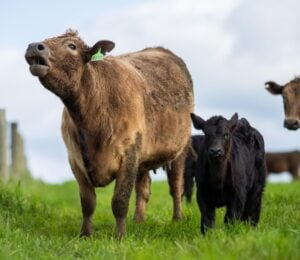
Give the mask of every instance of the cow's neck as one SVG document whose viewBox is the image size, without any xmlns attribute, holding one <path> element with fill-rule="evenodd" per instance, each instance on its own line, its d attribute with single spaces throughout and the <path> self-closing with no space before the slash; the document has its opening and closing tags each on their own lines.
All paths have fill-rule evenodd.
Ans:
<svg viewBox="0 0 300 260">
<path fill-rule="evenodd" d="M 101 70 L 97 70 L 97 77 L 95 77 L 95 71 L 91 66 L 87 66 L 87 67 L 83 73 L 81 79 L 76 82 L 73 82 L 73 84 L 69 89 L 68 95 L 62 96 L 61 98 L 68 111 L 78 128 L 80 128 L 86 132 L 92 134 L 97 130 L 101 129 L 100 123 L 105 121 L 107 126 L 108 122 L 106 122 L 108 120 L 109 104 L 108 100 L 107 89 L 109 86 L 106 81 L 106 78 L 101 74 Z"/>
<path fill-rule="evenodd" d="M 227 174 L 228 166 L 228 158 L 223 158 L 225 159 L 215 160 L 208 160 L 208 168 L 210 176 L 209 177 L 212 183 L 214 183 L 215 188 L 218 190 L 222 190 L 224 186 L 226 174 Z"/>
</svg>

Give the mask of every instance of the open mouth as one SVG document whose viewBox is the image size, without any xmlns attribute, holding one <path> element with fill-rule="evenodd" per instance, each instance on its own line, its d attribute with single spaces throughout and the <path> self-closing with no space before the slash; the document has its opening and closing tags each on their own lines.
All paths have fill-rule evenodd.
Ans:
<svg viewBox="0 0 300 260">
<path fill-rule="evenodd" d="M 223 158 L 224 156 L 224 154 L 222 153 L 218 153 L 216 154 L 209 154 L 210 159 L 213 160 L 218 160 Z"/>
<path fill-rule="evenodd" d="M 43 77 L 47 74 L 50 68 L 49 65 L 44 57 L 35 55 L 31 56 L 26 56 L 26 60 L 30 66 L 30 71 L 34 76 Z"/>
<path fill-rule="evenodd" d="M 223 155 L 210 155 L 211 160 L 212 159 L 216 159 L 214 160 L 220 159 L 224 157 Z"/>
<path fill-rule="evenodd" d="M 27 61 L 29 64 L 30 65 L 42 65 L 46 66 L 47 64 L 44 58 L 39 56 L 34 56 L 30 57 L 27 57 Z"/>
</svg>

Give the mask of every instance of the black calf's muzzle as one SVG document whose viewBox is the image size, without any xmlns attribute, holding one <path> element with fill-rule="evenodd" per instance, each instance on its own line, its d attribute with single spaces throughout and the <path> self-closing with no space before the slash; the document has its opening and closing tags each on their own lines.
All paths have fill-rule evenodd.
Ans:
<svg viewBox="0 0 300 260">
<path fill-rule="evenodd" d="M 208 154 L 210 157 L 217 158 L 223 156 L 223 154 L 222 149 L 216 148 L 211 148 L 208 150 Z"/>
</svg>

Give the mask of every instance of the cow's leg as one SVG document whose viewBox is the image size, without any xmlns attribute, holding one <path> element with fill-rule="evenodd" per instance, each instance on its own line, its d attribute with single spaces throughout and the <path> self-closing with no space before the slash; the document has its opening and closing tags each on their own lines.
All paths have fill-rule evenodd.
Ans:
<svg viewBox="0 0 300 260">
<path fill-rule="evenodd" d="M 204 235 L 208 229 L 213 227 L 215 222 L 215 207 L 211 206 L 206 203 L 200 198 L 199 199 L 199 195 L 198 194 L 197 199 L 198 204 L 201 214 L 200 232 Z"/>
<path fill-rule="evenodd" d="M 258 223 L 261 209 L 262 196 L 263 190 L 263 186 L 261 185 L 257 185 L 254 190 L 250 191 L 248 194 L 247 200 L 245 205 L 245 209 L 242 218 L 243 221 L 249 221 L 250 223 L 251 224 L 255 226 Z"/>
<path fill-rule="evenodd" d="M 241 220 L 242 218 L 243 213 L 245 204 L 245 201 L 244 196 L 239 196 L 241 197 L 234 196 L 231 201 L 227 206 L 226 215 L 225 213 L 224 222 L 225 224 L 232 223 L 233 223 L 234 220 Z"/>
<path fill-rule="evenodd" d="M 224 224 L 233 223 L 234 220 L 241 220 L 243 213 L 244 208 L 243 203 L 236 198 L 234 198 L 229 205 L 227 205 L 226 213 L 224 219 Z"/>
<path fill-rule="evenodd" d="M 213 227 L 215 222 L 215 208 L 211 207 L 206 207 L 206 208 L 201 210 L 201 225 L 200 230 L 203 235 L 205 234 L 208 229 Z"/>
<path fill-rule="evenodd" d="M 170 195 L 172 196 L 173 200 L 173 220 L 178 220 L 182 219 L 182 206 L 183 184 L 183 175 L 185 159 L 185 153 L 182 153 L 177 159 L 172 162 L 171 167 L 168 167 L 167 171 L 168 181 L 170 189 Z"/>
<path fill-rule="evenodd" d="M 124 165 L 124 168 L 120 170 L 117 177 L 116 176 L 116 181 L 115 188 L 112 200 L 112 209 L 116 222 L 116 235 L 119 239 L 126 235 L 126 227 L 125 223 L 128 210 L 130 196 L 134 185 L 137 173 L 137 167 L 131 164 L 127 165 Z"/>
<path fill-rule="evenodd" d="M 145 216 L 146 206 L 150 196 L 150 191 L 151 179 L 148 171 L 143 171 L 139 173 L 137 177 L 135 186 L 136 196 L 136 205 L 135 214 L 134 218 L 136 222 L 143 222 L 145 218 Z"/>
<path fill-rule="evenodd" d="M 208 229 L 213 227 L 215 222 L 215 207 L 206 202 L 203 198 L 204 198 L 203 194 L 201 194 L 201 189 L 197 183 L 197 202 L 199 209 L 201 213 L 200 232 L 204 235 Z"/>
<path fill-rule="evenodd" d="M 260 215 L 262 198 L 263 192 L 265 185 L 265 184 L 267 173 L 266 167 L 264 162 L 263 160 L 262 164 L 257 167 L 257 180 L 253 188 L 249 191 L 246 202 L 245 207 L 244 213 L 242 219 L 244 221 L 250 221 L 251 224 L 255 226 L 258 223 Z"/>
<path fill-rule="evenodd" d="M 92 232 L 92 216 L 94 212 L 96 205 L 96 196 L 95 189 L 85 176 L 85 175 L 76 165 L 71 163 L 71 167 L 79 186 L 81 204 L 83 219 L 82 227 L 81 229 L 80 236 L 82 237 L 86 236 L 90 236 Z"/>
<path fill-rule="evenodd" d="M 195 162 L 194 162 L 191 160 L 186 160 L 185 164 L 184 177 L 184 194 L 188 203 L 191 203 L 193 191 L 194 183 L 194 174 Z"/>
<path fill-rule="evenodd" d="M 133 144 L 125 154 L 122 161 L 120 169 L 116 177 L 116 182 L 113 196 L 112 201 L 112 209 L 116 222 L 116 234 L 117 238 L 121 238 L 125 236 L 126 230 L 126 218 L 128 210 L 130 196 L 136 179 L 138 167 L 138 156 L 140 148 L 140 142 L 142 141 L 138 137 L 135 144 Z"/>
<path fill-rule="evenodd" d="M 293 179 L 300 179 L 300 169 L 298 165 L 293 166 L 295 167 L 291 167 L 290 172 L 292 175 Z"/>
</svg>

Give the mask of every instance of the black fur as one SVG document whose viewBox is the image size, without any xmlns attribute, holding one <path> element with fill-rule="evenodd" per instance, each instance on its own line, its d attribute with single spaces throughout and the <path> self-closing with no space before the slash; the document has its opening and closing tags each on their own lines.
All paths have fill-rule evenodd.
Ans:
<svg viewBox="0 0 300 260">
<path fill-rule="evenodd" d="M 197 147 L 198 157 L 196 168 L 197 200 L 199 208 L 201 212 L 201 233 L 204 234 L 208 228 L 213 227 L 215 219 L 215 208 L 226 206 L 225 223 L 230 223 L 235 220 L 248 221 L 254 226 L 258 223 L 260 214 L 262 194 L 265 185 L 266 173 L 264 143 L 263 138 L 259 132 L 251 126 L 246 119 L 237 120 L 237 115 L 228 120 L 220 116 L 213 117 L 203 123 L 202 119 L 194 115 L 192 117 L 194 126 L 200 125 L 205 134 L 205 141 Z M 197 123 L 198 118 L 201 124 Z"/>
<path fill-rule="evenodd" d="M 196 168 L 197 160 L 201 160 L 201 158 L 198 158 L 198 148 L 202 146 L 202 144 L 205 140 L 204 135 L 195 135 L 191 137 L 191 146 L 189 150 L 185 161 L 184 180 L 184 194 L 182 194 L 186 197 L 186 201 L 191 204 L 194 187 L 194 180 L 196 173 Z"/>
</svg>

